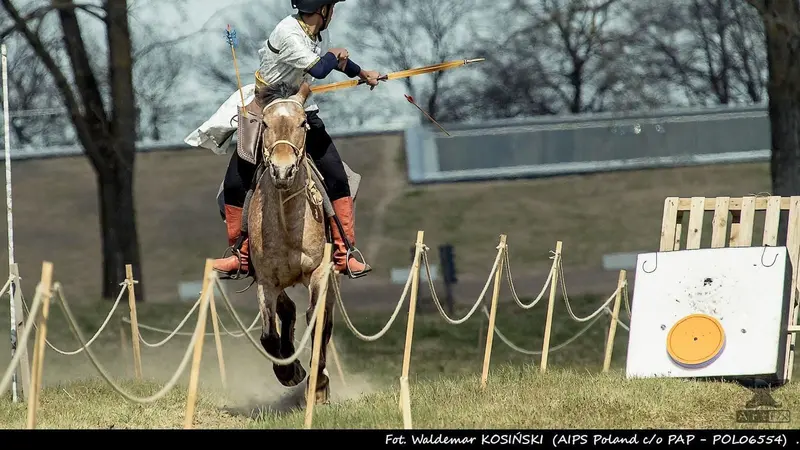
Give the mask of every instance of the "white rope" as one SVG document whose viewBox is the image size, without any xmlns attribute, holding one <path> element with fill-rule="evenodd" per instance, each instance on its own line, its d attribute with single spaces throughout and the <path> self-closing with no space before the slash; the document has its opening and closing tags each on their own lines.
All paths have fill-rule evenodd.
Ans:
<svg viewBox="0 0 800 450">
<path fill-rule="evenodd" d="M 376 341 L 385 335 L 391 327 L 398 316 L 410 288 L 414 274 L 414 269 L 418 267 L 419 255 L 419 251 L 415 253 L 414 260 L 402 294 L 391 317 L 382 329 L 373 335 L 365 335 L 356 328 L 348 314 L 343 301 L 337 279 L 332 271 L 331 278 L 333 282 L 333 288 L 337 303 L 340 309 L 341 313 L 346 325 L 357 338 L 368 342 L 372 342 Z"/>
<path fill-rule="evenodd" d="M 432 280 L 429 263 L 427 257 L 427 246 L 423 253 L 423 260 L 427 272 L 429 288 L 431 293 L 432 298 L 440 314 L 445 321 L 452 325 L 459 325 L 465 322 L 475 313 L 482 302 L 486 294 L 494 276 L 497 272 L 500 260 L 504 251 L 503 247 L 499 245 L 498 252 L 488 278 L 480 295 L 468 313 L 460 319 L 452 319 L 444 310 L 438 297 Z"/>
<path fill-rule="evenodd" d="M 129 284 L 127 279 L 123 282 L 119 284 L 122 286 L 116 300 L 101 326 L 87 343 L 86 345 L 89 346 L 96 340 L 105 329 L 118 306 L 122 297 L 128 288 Z M 86 347 L 82 346 L 73 351 L 68 351 L 62 350 L 56 347 L 46 338 L 46 345 L 58 353 L 67 356 L 76 355 L 84 351 Z M 23 299 L 23 305 L 27 311 L 29 310 Z"/>
<path fill-rule="evenodd" d="M 36 291 L 30 311 L 29 318 L 23 330 L 18 339 L 18 347 L 28 345 L 29 337 L 34 327 L 34 323 L 38 315 L 41 304 L 42 292 L 42 287 L 40 283 L 36 288 Z M 5 395 L 6 391 L 9 387 L 22 355 L 25 352 L 17 351 L 14 355 L 3 376 L 0 380 L 0 396 Z"/>
<path fill-rule="evenodd" d="M 185 336 L 189 337 L 193 336 L 193 333 L 185 332 L 177 332 L 164 329 L 143 324 L 138 324 L 139 328 L 163 334 L 170 334 L 174 332 L 179 336 Z M 244 334 L 240 332 L 233 332 L 227 331 L 222 321 L 218 321 L 220 325 L 226 333 L 220 333 L 236 338 L 241 338 Z M 259 317 L 258 312 L 251 325 L 246 331 L 251 332 L 256 328 Z M 122 320 L 127 323 L 131 323 L 129 317 L 123 317 Z M 207 332 L 204 336 L 211 336 L 215 333 Z"/>
<path fill-rule="evenodd" d="M 496 325 L 494 328 L 494 332 L 498 337 L 499 339 L 513 350 L 528 355 L 540 355 L 544 352 L 541 350 L 535 351 L 522 348 L 512 342 L 500 332 Z M 577 333 L 566 341 L 549 349 L 549 353 L 552 353 L 564 348 L 576 340 L 592 327 L 599 319 L 599 317 L 597 317 Z M 483 310 L 487 318 L 489 317 L 489 313 L 485 306 Z"/>
<path fill-rule="evenodd" d="M 86 345 L 75 319 L 69 307 L 60 284 L 55 282 L 54 287 L 62 304 L 65 315 L 72 331 L 75 336 L 86 349 L 85 353 L 98 372 L 114 390 L 126 399 L 132 402 L 142 404 L 147 404 L 152 403 L 161 399 L 171 390 L 176 386 L 180 377 L 185 370 L 192 355 L 201 323 L 198 321 L 195 334 L 192 338 L 178 367 L 171 378 L 159 391 L 152 395 L 147 397 L 138 397 L 131 394 L 115 383 L 97 359 L 92 353 L 91 349 Z M 205 302 L 204 308 L 208 308 L 209 302 Z"/>
<path fill-rule="evenodd" d="M 218 322 L 223 332 L 222 334 L 230 336 L 237 339 L 243 337 L 245 333 L 239 332 L 235 332 L 228 330 L 223 321 L 218 319 Z M 260 313 L 257 313 L 251 325 L 247 330 L 248 333 L 252 332 L 257 326 L 260 315 Z"/>
<path fill-rule="evenodd" d="M 631 308 L 629 300 L 629 294 L 627 281 L 624 288 L 624 300 L 625 306 L 628 316 L 629 319 L 633 318 L 632 317 Z"/>
<path fill-rule="evenodd" d="M 566 290 L 563 273 L 563 267 L 559 262 L 560 279 L 563 297 L 567 310 L 572 319 L 578 322 L 585 322 L 591 320 L 596 317 L 606 309 L 614 299 L 616 295 L 620 292 L 620 289 L 626 285 L 627 281 L 621 286 L 618 286 L 608 299 L 595 311 L 587 317 L 579 317 L 575 315 L 571 307 Z"/>
<path fill-rule="evenodd" d="M 621 319 L 616 319 L 618 326 L 622 327 L 625 331 L 629 332 L 630 330 L 629 325 L 627 325 L 620 320 Z"/>
<path fill-rule="evenodd" d="M 623 322 L 618 316 L 617 318 L 617 325 L 621 326 L 625 331 L 631 331 L 630 327 Z M 613 320 L 614 316 L 614 312 L 610 310 L 612 309 L 610 308 L 605 308 L 605 311 Z"/>
<path fill-rule="evenodd" d="M 161 347 L 171 340 L 184 326 L 185 324 L 200 304 L 203 297 L 201 293 L 201 297 L 197 300 L 193 306 L 173 331 L 167 336 L 162 340 L 156 343 L 150 343 L 145 340 L 139 332 L 138 334 L 139 340 L 148 347 L 153 348 Z M 140 329 L 143 326 L 139 325 Z M 193 335 L 193 333 L 189 335 Z"/>
<path fill-rule="evenodd" d="M 143 336 L 139 332 L 139 340 L 148 347 L 153 348 L 157 348 L 163 346 L 177 335 L 184 336 L 193 336 L 195 333 L 181 332 L 186 323 L 200 304 L 201 298 L 199 298 L 177 326 L 174 330 L 168 330 L 139 323 L 138 328 L 169 335 L 157 343 L 151 343 L 145 340 Z M 243 337 L 243 333 L 236 334 L 229 332 L 222 321 L 219 322 L 225 333 L 235 338 Z M 254 329 L 259 318 L 257 314 L 251 325 L 246 331 L 248 333 Z M 123 322 L 130 323 L 130 318 L 123 317 Z M 211 336 L 215 333 L 207 332 L 204 336 Z"/>
<path fill-rule="evenodd" d="M 219 283 L 219 279 L 215 276 L 214 283 L 219 286 L 226 306 L 233 317 L 237 325 L 245 334 L 249 341 L 259 353 L 274 364 L 283 366 L 291 364 L 298 359 L 303 350 L 307 347 L 321 307 L 324 302 L 320 301 L 322 294 L 328 289 L 320 289 L 312 318 L 309 322 L 302 338 L 294 354 L 286 358 L 276 358 L 270 355 L 264 350 L 262 345 L 256 342 L 254 338 L 247 332 L 244 325 L 235 310 L 228 296 L 224 291 Z M 321 278 L 326 285 L 334 263 L 330 262 L 327 266 L 325 270 L 327 274 Z"/>
<path fill-rule="evenodd" d="M 627 281 L 623 287 L 623 293 L 624 301 L 626 305 L 626 310 L 627 308 L 629 318 L 631 317 L 629 304 L 628 301 L 628 296 Z M 629 325 L 626 325 L 618 316 L 615 322 L 626 331 L 630 331 Z M 613 318 L 613 314 L 612 310 L 608 307 L 604 308 L 608 314 Z"/>
<path fill-rule="evenodd" d="M 4 286 L 0 290 L 0 297 L 1 297 L 5 294 L 7 289 L 9 289 L 11 283 L 13 278 L 14 278 L 13 275 L 10 275 Z"/>
<path fill-rule="evenodd" d="M 552 281 L 556 268 L 560 261 L 560 258 L 557 258 L 555 252 L 550 252 L 554 255 L 550 257 L 553 261 L 546 280 L 540 292 L 534 301 L 528 304 L 524 304 L 518 296 L 515 289 L 513 282 L 512 274 L 510 265 L 510 261 L 507 247 L 506 249 L 505 256 L 506 276 L 512 296 L 519 307 L 526 310 L 532 308 L 543 298 L 546 291 Z"/>
</svg>

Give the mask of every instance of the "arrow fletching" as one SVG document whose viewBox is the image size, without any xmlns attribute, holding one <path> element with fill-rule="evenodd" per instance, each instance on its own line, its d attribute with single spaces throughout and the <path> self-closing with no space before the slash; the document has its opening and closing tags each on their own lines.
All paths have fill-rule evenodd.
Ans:
<svg viewBox="0 0 800 450">
<path fill-rule="evenodd" d="M 228 24 L 225 34 L 226 40 L 229 46 L 230 46 L 234 48 L 238 47 L 238 38 L 235 30 L 231 28 L 232 27 Z"/>
</svg>

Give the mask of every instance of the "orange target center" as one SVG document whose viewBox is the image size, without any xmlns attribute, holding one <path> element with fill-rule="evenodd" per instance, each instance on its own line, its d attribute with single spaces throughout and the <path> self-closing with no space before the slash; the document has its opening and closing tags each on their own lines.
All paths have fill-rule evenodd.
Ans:
<svg viewBox="0 0 800 450">
<path fill-rule="evenodd" d="M 716 357 L 721 351 L 724 345 L 725 335 L 721 324 L 716 318 L 703 314 L 693 314 L 680 319 L 670 330 L 667 337 L 667 349 L 670 356 L 676 361 L 685 365 L 694 365 L 706 363 Z"/>
</svg>

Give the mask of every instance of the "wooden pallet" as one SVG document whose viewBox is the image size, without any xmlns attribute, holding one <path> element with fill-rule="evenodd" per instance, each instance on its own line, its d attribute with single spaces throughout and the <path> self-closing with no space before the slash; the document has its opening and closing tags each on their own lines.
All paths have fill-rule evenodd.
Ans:
<svg viewBox="0 0 800 450">
<path fill-rule="evenodd" d="M 785 382 L 790 382 L 794 360 L 794 350 L 796 335 L 800 329 L 797 325 L 799 307 L 797 294 L 798 272 L 798 258 L 800 254 L 800 196 L 784 197 L 774 196 L 764 197 L 749 196 L 745 197 L 718 197 L 714 198 L 696 197 L 687 198 L 673 197 L 666 198 L 664 205 L 659 252 L 683 249 L 700 249 L 703 235 L 703 227 L 706 211 L 712 211 L 710 248 L 753 246 L 753 231 L 757 212 L 764 211 L 762 245 L 777 246 L 781 211 L 788 211 L 786 244 L 792 268 L 790 308 L 788 312 L 787 337 L 784 371 Z M 684 215 L 688 210 L 688 221 L 685 231 L 683 227 Z M 682 246 L 681 238 L 685 233 L 686 238 Z"/>
</svg>

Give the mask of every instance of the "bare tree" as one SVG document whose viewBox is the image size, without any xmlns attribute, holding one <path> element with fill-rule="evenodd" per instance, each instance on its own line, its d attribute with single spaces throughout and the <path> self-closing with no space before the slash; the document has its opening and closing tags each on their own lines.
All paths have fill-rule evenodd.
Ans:
<svg viewBox="0 0 800 450">
<path fill-rule="evenodd" d="M 800 194 L 800 3 L 796 0 L 747 0 L 759 14 L 764 28 L 769 76 L 767 86 L 772 147 L 771 160 L 772 190 L 773 195 L 789 196 Z"/>
<path fill-rule="evenodd" d="M 640 62 L 647 67 L 649 82 L 666 90 L 677 90 L 683 93 L 682 98 L 673 96 L 671 103 L 708 106 L 716 104 L 759 103 L 764 99 L 766 76 L 766 50 L 762 24 L 756 12 L 748 6 L 745 0 L 691 0 L 687 5 L 686 1 L 661 1 L 649 0 L 635 3 L 635 22 L 639 25 L 641 44 Z"/>
<path fill-rule="evenodd" d="M 179 94 L 179 89 L 182 77 L 186 72 L 188 59 L 182 50 L 171 45 L 141 47 L 145 49 L 134 53 L 134 88 L 137 101 L 137 134 L 139 140 L 148 139 L 154 141 L 162 141 L 165 129 L 172 125 L 176 125 L 191 118 L 185 117 L 179 112 L 186 110 L 195 101 Z"/>
<path fill-rule="evenodd" d="M 458 59 L 466 59 L 484 56 L 476 53 L 474 36 L 479 30 L 477 18 L 492 2 L 481 0 L 408 0 L 401 2 L 389 0 L 360 0 L 356 9 L 352 10 L 349 24 L 351 29 L 350 38 L 354 47 L 368 53 L 377 63 L 382 72 L 396 71 Z M 441 107 L 461 76 L 469 75 L 453 71 L 441 71 L 402 80 L 408 92 L 432 116 L 442 120 L 452 120 L 451 110 Z"/>
<path fill-rule="evenodd" d="M 506 24 L 506 30 L 483 45 L 497 50 L 488 54 L 489 64 L 482 67 L 486 81 L 474 88 L 463 87 L 465 91 L 455 97 L 474 100 L 463 101 L 460 115 L 489 118 L 557 114 L 566 112 L 576 114 L 581 113 L 653 107 L 665 102 L 659 92 L 648 88 L 642 78 L 642 68 L 635 61 L 637 46 L 635 27 L 630 26 L 630 14 L 631 0 L 512 0 L 508 8 L 501 9 L 493 22 Z"/>
<path fill-rule="evenodd" d="M 125 276 L 124 265 L 133 265 L 134 275 L 143 285 L 133 192 L 133 181 L 135 154 L 135 97 L 133 87 L 133 69 L 132 46 L 128 19 L 127 0 L 106 0 L 100 5 L 64 0 L 37 7 L 26 13 L 20 10 L 12 0 L 0 0 L 12 23 L 12 31 L 20 34 L 49 73 L 74 126 L 78 139 L 95 170 L 99 189 L 100 216 L 102 239 L 102 297 L 111 300 Z M 102 20 L 107 36 L 107 81 L 111 98 L 106 102 L 84 38 L 79 12 Z M 52 11 L 58 16 L 67 63 L 61 65 L 56 50 L 49 48 L 38 32 L 38 23 Z M 142 289 L 137 289 L 138 300 L 143 300 Z M 67 74 L 70 70 L 72 82 Z"/>
<path fill-rule="evenodd" d="M 57 98 L 53 97 L 54 88 L 45 68 L 24 41 L 15 35 L 6 41 L 8 48 L 8 69 L 9 103 L 13 105 L 10 114 L 10 129 L 14 146 L 25 147 L 69 144 L 69 120 L 60 113 L 63 108 Z"/>
</svg>

